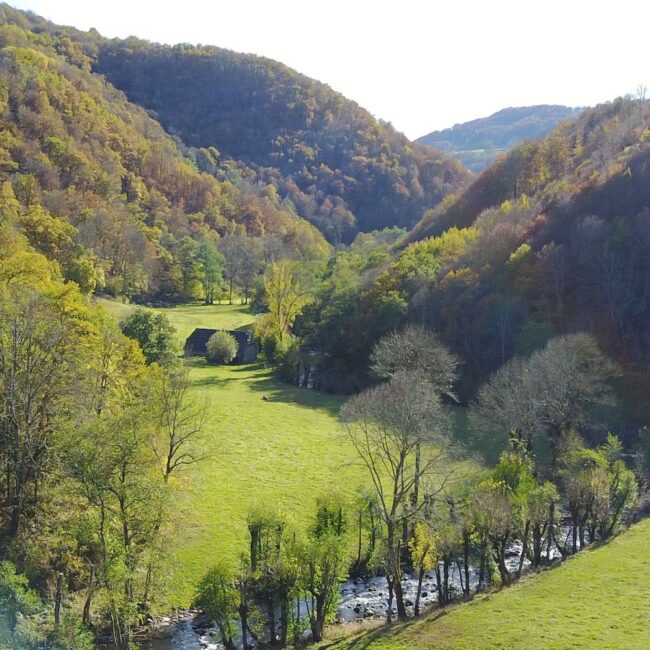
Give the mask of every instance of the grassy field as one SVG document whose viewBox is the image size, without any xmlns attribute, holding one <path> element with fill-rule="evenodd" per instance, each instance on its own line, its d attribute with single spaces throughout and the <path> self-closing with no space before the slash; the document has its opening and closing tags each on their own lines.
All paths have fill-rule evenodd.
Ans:
<svg viewBox="0 0 650 650">
<path fill-rule="evenodd" d="M 177 331 L 178 338 L 183 343 L 196 327 L 232 330 L 239 329 L 253 323 L 255 316 L 250 313 L 245 305 L 236 304 L 230 305 L 214 305 L 210 306 L 197 303 L 161 309 L 152 309 L 152 311 L 165 313 Z M 104 299 L 98 298 L 94 301 L 119 320 L 135 309 L 135 305 Z"/>
<path fill-rule="evenodd" d="M 206 430 L 213 452 L 208 460 L 197 466 L 185 477 L 177 518 L 179 526 L 175 565 L 170 596 L 172 604 L 187 604 L 194 585 L 212 561 L 224 556 L 233 560 L 246 548 L 246 514 L 251 505 L 256 504 L 281 507 L 299 522 L 310 516 L 316 495 L 334 488 L 352 492 L 363 480 L 362 468 L 349 464 L 354 454 L 338 423 L 338 411 L 342 399 L 281 384 L 263 366 L 215 367 L 196 360 L 191 373 L 197 399 L 210 402 Z"/>
<path fill-rule="evenodd" d="M 168 570 L 168 606 L 188 606 L 194 594 L 194 586 L 213 562 L 223 557 L 233 562 L 246 547 L 246 514 L 252 504 L 278 506 L 292 516 L 299 525 L 311 516 L 316 496 L 332 489 L 352 494 L 358 486 L 367 482 L 365 470 L 356 462 L 356 454 L 338 422 L 338 413 L 344 398 L 295 387 L 279 382 L 263 364 L 243 366 L 212 366 L 199 359 L 191 361 L 191 377 L 195 399 L 208 405 L 205 427 L 206 444 L 210 451 L 208 459 L 191 468 L 181 477 L 175 514 L 176 537 L 171 549 L 172 561 Z M 252 324 L 254 317 L 244 305 L 190 305 L 170 308 L 157 308 L 152 311 L 165 313 L 178 332 L 179 347 L 195 327 L 212 327 L 216 329 L 236 329 Z M 135 306 L 98 298 L 98 303 L 117 318 L 121 318 Z M 464 416 L 456 414 L 456 427 L 464 427 Z M 464 471 L 474 471 L 474 463 L 464 463 Z"/>
<path fill-rule="evenodd" d="M 235 561 L 241 551 L 246 550 L 246 513 L 252 504 L 279 506 L 301 522 L 311 513 L 316 496 L 332 488 L 353 492 L 365 479 L 363 469 L 349 462 L 356 457 L 338 423 L 338 411 L 343 399 L 281 383 L 261 364 L 246 366 L 212 366 L 199 359 L 192 361 L 191 372 L 195 397 L 199 402 L 208 404 L 205 435 L 210 454 L 208 459 L 190 469 L 181 479 L 178 507 L 175 514 L 176 537 L 172 550 L 173 557 L 168 577 L 170 606 L 188 605 L 194 593 L 194 586 L 213 562 L 222 557 Z M 190 306 L 154 310 L 165 313 L 176 328 L 181 342 L 197 326 L 232 329 L 250 324 L 254 317 L 241 305 Z M 134 306 L 100 299 L 98 303 L 119 319 Z"/>
<path fill-rule="evenodd" d="M 330 641 L 319 646 L 321 650 L 482 649 L 527 649 L 561 650 L 573 648 L 637 650 L 650 647 L 650 521 L 645 520 L 604 546 L 583 552 L 560 567 L 536 576 L 532 576 L 505 590 L 476 598 L 471 602 L 442 612 L 434 612 L 427 617 L 406 625 L 379 629 L 343 639 Z"/>
</svg>

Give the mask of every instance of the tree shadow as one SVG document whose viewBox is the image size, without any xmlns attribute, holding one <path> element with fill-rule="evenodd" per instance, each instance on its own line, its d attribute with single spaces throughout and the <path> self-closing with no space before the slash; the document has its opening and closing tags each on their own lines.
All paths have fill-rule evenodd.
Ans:
<svg viewBox="0 0 650 650">
<path fill-rule="evenodd" d="M 210 376 L 198 379 L 192 379 L 192 385 L 196 387 L 205 387 L 209 386 L 216 387 L 225 385 L 231 382 L 239 381 L 239 378 L 235 378 Z"/>
<path fill-rule="evenodd" d="M 320 646 L 324 650 L 337 648 L 344 641 L 346 650 L 364 650 L 370 647 L 376 642 L 382 639 L 390 639 L 405 625 L 401 624 L 396 624 L 390 625 L 386 623 L 370 630 L 361 632 L 354 638 L 338 639 Z"/>
<path fill-rule="evenodd" d="M 251 390 L 261 394 L 260 398 L 270 402 L 292 403 L 304 407 L 321 410 L 326 412 L 334 417 L 338 417 L 339 411 L 343 401 L 341 397 L 328 394 L 310 389 L 282 383 L 273 373 L 272 369 L 268 369 L 250 382 Z"/>
<path fill-rule="evenodd" d="M 401 631 L 408 628 L 416 622 L 425 620 L 429 624 L 433 623 L 437 620 L 447 615 L 451 609 L 447 608 L 436 608 L 432 611 L 426 612 L 417 617 L 411 618 L 407 623 L 395 623 L 391 624 L 385 623 L 367 631 L 361 632 L 354 638 L 338 639 L 320 646 L 323 650 L 334 649 L 344 640 L 346 650 L 364 650 L 373 646 L 375 642 L 384 640 L 390 641 L 398 637 Z"/>
</svg>

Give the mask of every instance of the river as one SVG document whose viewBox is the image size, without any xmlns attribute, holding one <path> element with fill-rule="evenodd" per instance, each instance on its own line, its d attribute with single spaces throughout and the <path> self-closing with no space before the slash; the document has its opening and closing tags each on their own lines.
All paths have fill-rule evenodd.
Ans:
<svg viewBox="0 0 650 650">
<path fill-rule="evenodd" d="M 349 622 L 362 619 L 377 620 L 386 618 L 388 605 L 387 600 L 388 594 L 387 583 L 385 577 L 377 577 L 366 580 L 349 580 L 341 584 L 341 600 L 338 611 L 338 621 Z M 174 626 L 172 638 L 142 642 L 139 647 L 143 650 L 223 650 L 223 645 L 217 642 L 216 637 L 206 636 L 199 637 L 193 630 L 191 620 L 187 620 Z M 421 599 L 421 611 L 437 604 L 437 587 L 435 573 L 431 571 L 426 574 L 423 581 Z M 412 615 L 417 591 L 417 577 L 412 574 L 406 574 L 402 582 L 404 597 L 408 612 Z M 515 542 L 508 550 L 506 563 L 511 574 L 517 571 L 522 550 L 521 543 Z M 450 571 L 450 583 L 453 591 L 457 596 L 462 593 L 459 567 L 452 567 Z M 478 571 L 473 566 L 470 570 L 470 586 L 473 591 L 478 584 Z M 554 545 L 551 550 L 551 559 L 558 559 L 562 556 Z M 525 558 L 524 569 L 531 563 Z"/>
</svg>

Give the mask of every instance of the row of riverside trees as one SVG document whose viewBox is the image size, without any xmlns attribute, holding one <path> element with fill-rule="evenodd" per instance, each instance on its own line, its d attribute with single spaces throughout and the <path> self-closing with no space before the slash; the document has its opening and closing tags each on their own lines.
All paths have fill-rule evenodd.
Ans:
<svg viewBox="0 0 650 650">
<path fill-rule="evenodd" d="M 197 461 L 208 451 L 200 438 L 203 407 L 188 396 L 189 386 L 186 370 L 165 357 L 165 366 L 153 362 L 134 340 L 126 337 L 112 319 L 91 304 L 74 283 L 64 283 L 57 266 L 32 249 L 21 235 L 6 225 L 0 228 L 0 472 L 3 481 L 0 502 L 0 597 L 5 604 L 0 611 L 0 644 L 13 648 L 88 648 L 96 634 L 109 629 L 119 650 L 131 648 L 133 626 L 145 617 L 163 589 L 165 541 L 173 532 L 168 512 L 176 476 L 188 465 Z"/>
<path fill-rule="evenodd" d="M 624 464 L 620 440 L 610 434 L 600 447 L 588 448 L 579 433 L 589 420 L 594 406 L 612 402 L 611 382 L 618 369 L 603 356 L 592 337 L 580 333 L 556 339 L 527 359 L 516 358 L 497 372 L 481 390 L 469 413 L 475 429 L 484 435 L 483 445 L 503 448 L 497 467 L 485 475 L 462 476 L 449 425 L 449 410 L 442 397 L 450 398 L 458 361 L 427 330 L 412 326 L 379 340 L 371 356 L 373 375 L 387 380 L 351 399 L 341 411 L 349 436 L 371 478 L 383 522 L 389 599 L 395 598 L 398 619 L 408 618 L 401 585 L 404 568 L 415 569 L 421 580 L 425 570 L 436 570 L 439 603 L 448 603 L 452 596 L 449 580 L 450 569 L 459 568 L 463 595 L 470 595 L 470 564 L 478 567 L 478 589 L 485 587 L 496 573 L 502 585 L 520 576 L 526 559 L 534 566 L 551 561 L 556 550 L 562 556 L 575 552 L 586 543 L 610 537 L 637 503 L 638 485 L 634 472 Z M 515 570 L 505 561 L 509 550 L 518 541 L 522 545 Z"/>
<path fill-rule="evenodd" d="M 251 648 L 249 643 L 285 646 L 289 642 L 298 643 L 308 628 L 314 641 L 321 641 L 325 624 L 333 620 L 339 596 L 339 587 L 347 568 L 347 547 L 348 517 L 347 506 L 339 496 L 331 494 L 319 499 L 306 531 L 292 524 L 286 514 L 260 507 L 250 510 L 247 521 L 249 552 L 241 556 L 238 568 L 234 572 L 225 562 L 210 568 L 199 584 L 196 603 L 216 625 L 227 650 L 237 650 L 236 640 L 240 634 L 244 650 Z"/>
<path fill-rule="evenodd" d="M 354 498 L 328 495 L 319 499 L 305 534 L 284 516 L 257 508 L 248 517 L 249 549 L 235 572 L 223 564 L 212 569 L 201 582 L 196 603 L 216 622 L 229 649 L 241 631 L 245 649 L 251 641 L 281 646 L 301 640 L 307 627 L 316 642 L 322 638 L 324 624 L 335 616 L 343 576 L 385 575 L 388 584 L 387 621 L 404 620 L 422 610 L 422 585 L 426 574 L 435 574 L 439 605 L 490 587 L 504 586 L 519 578 L 525 567 L 538 568 L 575 553 L 589 543 L 606 539 L 630 521 L 637 503 L 639 484 L 635 473 L 625 464 L 622 444 L 611 433 L 597 446 L 589 448 L 580 434 L 596 405 L 612 402 L 611 382 L 618 369 L 604 357 L 591 337 L 579 333 L 554 340 L 529 358 L 514 359 L 484 385 L 470 409 L 470 418 L 482 435 L 481 444 L 502 449 L 497 465 L 487 471 L 467 460 L 468 453 L 452 432 L 452 406 L 458 361 L 429 331 L 411 326 L 383 337 L 371 351 L 371 371 L 378 383 L 347 401 L 340 416 L 369 482 Z M 415 601 L 407 603 L 403 590 L 405 574 L 415 575 L 418 585 Z"/>
</svg>

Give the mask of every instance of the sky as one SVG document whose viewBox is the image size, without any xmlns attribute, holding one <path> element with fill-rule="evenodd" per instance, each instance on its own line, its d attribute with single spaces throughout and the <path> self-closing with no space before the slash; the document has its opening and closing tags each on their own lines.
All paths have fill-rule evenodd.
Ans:
<svg viewBox="0 0 650 650">
<path fill-rule="evenodd" d="M 386 0 L 74 0 L 8 0 L 16 8 L 29 9 L 54 22 L 86 30 L 93 27 L 107 37 L 137 36 L 148 40 L 171 44 L 180 42 L 208 44 L 270 57 L 330 86 L 413 138 L 492 113 L 504 107 L 540 104 L 593 105 L 650 86 L 647 28 L 650 8 L 643 0 Z"/>
</svg>

